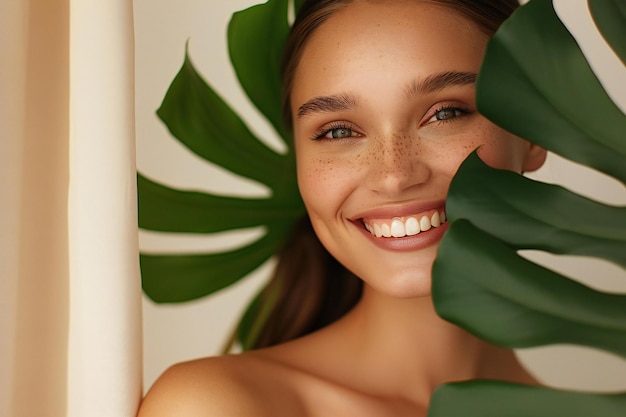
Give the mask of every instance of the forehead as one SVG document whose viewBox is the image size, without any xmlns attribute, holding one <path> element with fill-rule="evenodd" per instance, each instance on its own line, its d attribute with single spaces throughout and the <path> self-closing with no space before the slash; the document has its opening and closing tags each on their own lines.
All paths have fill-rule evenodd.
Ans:
<svg viewBox="0 0 626 417">
<path fill-rule="evenodd" d="M 483 34 L 476 24 L 449 7 L 418 0 L 355 0 L 346 7 L 333 14 L 313 32 L 306 44 L 296 71 L 292 98 L 297 102 L 297 95 L 320 94 L 319 90 L 307 93 L 307 87 L 323 87 L 325 83 L 335 82 L 348 84 L 360 76 L 381 76 L 396 77 L 403 74 L 413 77 L 425 77 L 435 72 L 452 71 L 478 72 L 488 37 Z"/>
</svg>

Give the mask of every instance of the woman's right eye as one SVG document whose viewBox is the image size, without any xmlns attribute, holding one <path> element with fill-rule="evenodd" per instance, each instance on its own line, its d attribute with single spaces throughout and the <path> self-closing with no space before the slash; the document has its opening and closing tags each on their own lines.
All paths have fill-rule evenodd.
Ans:
<svg viewBox="0 0 626 417">
<path fill-rule="evenodd" d="M 347 128 L 341 127 L 339 128 L 335 128 L 328 130 L 324 137 L 330 139 L 346 138 L 356 136 L 356 135 L 352 130 L 351 128 Z"/>
<path fill-rule="evenodd" d="M 352 127 L 347 125 L 338 125 L 336 126 L 326 127 L 322 129 L 314 135 L 313 139 L 318 140 L 323 140 L 344 139 L 357 137 L 360 135 L 354 131 Z"/>
</svg>

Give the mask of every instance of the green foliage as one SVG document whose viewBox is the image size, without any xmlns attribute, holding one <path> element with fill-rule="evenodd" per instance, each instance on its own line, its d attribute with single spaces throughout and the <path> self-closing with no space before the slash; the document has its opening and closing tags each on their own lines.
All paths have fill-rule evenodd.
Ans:
<svg viewBox="0 0 626 417">
<path fill-rule="evenodd" d="M 522 258 L 517 251 L 524 249 L 539 249 L 558 254 L 574 254 L 604 258 L 626 269 L 626 208 L 605 205 L 575 194 L 561 187 L 535 182 L 512 173 L 488 167 L 473 153 L 460 168 L 451 185 L 446 206 L 451 226 L 442 241 L 433 270 L 433 295 L 437 311 L 443 317 L 494 343 L 509 347 L 525 347 L 561 343 L 572 343 L 606 350 L 626 358 L 626 296 L 599 292 Z M 574 40 L 555 14 L 550 0 L 532 0 L 509 19 L 490 42 L 477 85 L 477 103 L 481 112 L 501 127 L 570 159 L 604 172 L 626 183 L 626 117 L 606 94 Z M 625 415 L 626 394 L 603 395 L 572 392 L 489 381 L 443 385 L 433 394 L 429 417 L 479 416 L 484 417 L 516 416 L 522 417 L 559 415 L 616 417 Z M 626 62 L 626 6 L 620 1 L 588 0 L 598 27 L 621 59 Z"/>
<path fill-rule="evenodd" d="M 531 1 L 517 12 L 516 16 L 505 24 L 499 34 L 490 44 L 479 76 L 477 102 L 480 111 L 499 125 L 516 134 L 574 161 L 591 166 L 626 183 L 626 142 L 623 135 L 626 130 L 626 118 L 605 92 L 575 41 L 554 12 L 550 0 Z"/>
<path fill-rule="evenodd" d="M 442 245 L 433 290 L 438 312 L 444 317 L 459 324 L 483 338 L 500 345 L 511 347 L 525 347 L 561 343 L 572 343 L 598 347 L 626 357 L 626 296 L 598 292 L 529 261 L 517 255 L 515 246 L 508 241 L 502 241 L 485 232 L 465 219 L 455 219 L 453 225 L 447 233 L 445 246 Z"/>
<path fill-rule="evenodd" d="M 139 225 L 146 230 L 183 233 L 209 233 L 260 226 L 265 228 L 266 234 L 257 241 L 235 250 L 218 253 L 174 255 L 142 253 L 140 257 L 144 292 L 156 302 L 180 302 L 194 299 L 210 294 L 234 283 L 255 269 L 274 254 L 289 232 L 292 223 L 305 212 L 297 190 L 294 158 L 291 138 L 282 126 L 280 118 L 280 92 L 279 69 L 282 47 L 288 32 L 287 0 L 272 0 L 234 14 L 228 28 L 229 49 L 230 57 L 244 91 L 284 140 L 288 149 L 284 155 L 274 152 L 255 136 L 241 119 L 230 107 L 199 75 L 187 54 L 183 66 L 173 81 L 157 113 L 175 138 L 197 155 L 236 174 L 264 184 L 272 191 L 267 199 L 241 198 L 175 189 L 156 183 L 142 175 L 138 175 Z"/>
<path fill-rule="evenodd" d="M 474 152 L 459 170 L 447 200 L 447 215 L 453 219 L 461 218 L 470 211 L 472 223 L 487 233 L 504 240 L 520 249 L 538 249 L 561 254 L 603 257 L 626 268 L 626 208 L 605 205 L 574 193 L 560 186 L 537 182 L 512 172 L 492 169 L 484 165 Z"/>
<path fill-rule="evenodd" d="M 256 6 L 234 14 L 230 22 L 228 30 L 228 43 L 231 60 L 240 83 L 255 106 L 265 115 L 282 137 L 286 138 L 290 137 L 290 133 L 284 128 L 281 118 L 281 98 L 280 65 L 282 57 L 282 51 L 289 29 L 287 18 L 288 0 L 279 0 Z"/>
<path fill-rule="evenodd" d="M 565 416 L 569 417 L 614 416 L 623 416 L 626 409 L 626 396 L 611 394 L 583 394 L 536 387 L 520 386 L 513 384 L 490 381 L 473 381 L 465 383 L 449 384 L 435 391 L 428 416 L 463 417 L 475 416 L 486 417 L 492 416 L 505 417 L 528 417 L 533 416 L 550 417 Z"/>
<path fill-rule="evenodd" d="M 622 0 L 589 0 L 588 2 L 590 11 L 597 26 L 607 42 L 613 49 L 624 64 L 626 65 L 626 38 L 624 35 L 624 23 L 626 20 L 626 3 Z"/>
</svg>

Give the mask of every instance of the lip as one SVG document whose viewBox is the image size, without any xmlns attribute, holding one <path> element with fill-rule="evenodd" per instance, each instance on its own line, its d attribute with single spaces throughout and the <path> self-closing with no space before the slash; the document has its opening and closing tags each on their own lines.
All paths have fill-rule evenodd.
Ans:
<svg viewBox="0 0 626 417">
<path fill-rule="evenodd" d="M 386 206 L 362 212 L 348 219 L 354 223 L 360 223 L 362 218 L 376 219 L 380 219 L 398 217 L 405 217 L 420 214 L 429 211 L 444 209 L 445 211 L 445 200 L 439 200 L 437 201 L 413 203 L 396 206 Z"/>
<path fill-rule="evenodd" d="M 373 235 L 366 230 L 359 224 L 353 223 L 367 239 L 377 246 L 383 249 L 393 251 L 412 251 L 422 249 L 438 243 L 441 239 L 443 235 L 448 228 L 449 223 L 447 221 L 440 226 L 412 236 L 407 236 L 399 238 L 379 238 Z"/>
<path fill-rule="evenodd" d="M 380 238 L 373 235 L 364 228 L 362 224 L 362 218 L 384 218 L 403 217 L 415 215 L 434 210 L 445 209 L 445 200 L 415 203 L 399 206 L 390 206 L 373 209 L 359 214 L 350 219 L 353 225 L 371 242 L 384 250 L 404 252 L 422 249 L 438 243 L 447 229 L 449 224 L 447 221 L 438 227 L 434 227 L 428 230 L 412 236 L 407 236 L 400 238 Z"/>
</svg>

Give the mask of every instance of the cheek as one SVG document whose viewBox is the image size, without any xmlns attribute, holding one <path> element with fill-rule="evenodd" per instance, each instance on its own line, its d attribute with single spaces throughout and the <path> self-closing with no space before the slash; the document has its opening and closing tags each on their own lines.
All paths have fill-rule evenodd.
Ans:
<svg viewBox="0 0 626 417">
<path fill-rule="evenodd" d="M 518 138 L 508 137 L 499 142 L 487 144 L 478 153 L 484 162 L 492 168 L 510 170 L 518 173 L 522 173 L 524 164 L 525 146 L 525 142 Z"/>
<path fill-rule="evenodd" d="M 479 128 L 480 139 L 476 139 L 472 150 L 479 146 L 478 154 L 485 163 L 493 168 L 510 170 L 521 173 L 527 149 L 527 142 L 490 123 Z"/>
<path fill-rule="evenodd" d="M 297 159 L 297 176 L 298 186 L 302 197 L 308 208 L 309 202 L 314 201 L 322 195 L 322 191 L 325 186 L 323 185 L 328 179 L 328 174 L 323 168 L 324 164 L 323 161 L 314 161 L 303 159 L 299 157 Z"/>
<path fill-rule="evenodd" d="M 304 152 L 304 155 L 301 154 L 297 156 L 297 171 L 298 185 L 304 202 L 311 215 L 314 213 L 319 214 L 331 211 L 335 212 L 347 192 L 354 168 L 341 159 L 330 156 L 313 156 L 311 152 Z"/>
</svg>

